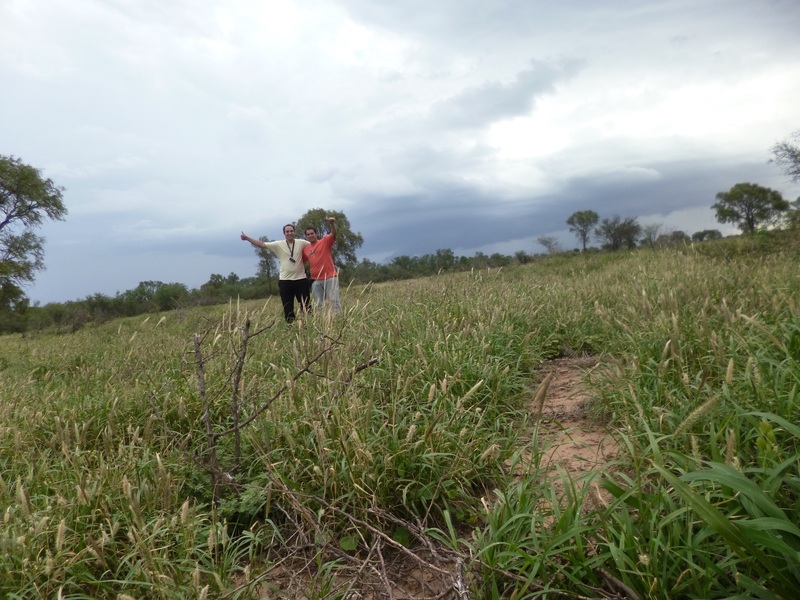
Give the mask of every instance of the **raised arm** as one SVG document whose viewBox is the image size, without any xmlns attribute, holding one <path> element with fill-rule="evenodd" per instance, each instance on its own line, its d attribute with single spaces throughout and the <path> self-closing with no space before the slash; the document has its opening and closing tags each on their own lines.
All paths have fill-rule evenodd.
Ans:
<svg viewBox="0 0 800 600">
<path fill-rule="evenodd" d="M 263 242 L 260 240 L 252 238 L 248 236 L 243 232 L 241 232 L 240 237 L 243 241 L 247 241 L 253 245 L 262 249 L 267 247 L 265 242 Z"/>
<path fill-rule="evenodd" d="M 330 217 L 326 217 L 326 221 L 327 221 L 329 225 L 330 235 L 332 235 L 334 239 L 334 241 L 337 237 L 336 219 L 334 217 L 328 216 Z"/>
</svg>

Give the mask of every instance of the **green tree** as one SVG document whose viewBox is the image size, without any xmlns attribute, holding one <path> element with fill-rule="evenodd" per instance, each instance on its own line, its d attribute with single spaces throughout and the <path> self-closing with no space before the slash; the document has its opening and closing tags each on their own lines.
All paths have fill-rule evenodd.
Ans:
<svg viewBox="0 0 800 600">
<path fill-rule="evenodd" d="M 774 157 L 772 161 L 779 165 L 791 178 L 795 182 L 800 181 L 800 128 L 790 135 L 794 142 L 787 140 L 777 143 L 773 146 L 772 151 Z"/>
<path fill-rule="evenodd" d="M 570 227 L 570 231 L 575 234 L 582 246 L 585 251 L 592 231 L 599 221 L 599 216 L 595 211 L 589 210 L 582 210 L 574 213 L 568 218 L 566 222 Z"/>
<path fill-rule="evenodd" d="M 189 291 L 185 284 L 178 283 L 163 283 L 156 288 L 153 299 L 159 311 L 165 311 L 172 310 L 179 307 L 183 301 L 189 297 Z"/>
<path fill-rule="evenodd" d="M 728 192 L 721 192 L 716 195 L 717 202 L 711 206 L 716 212 L 716 219 L 721 223 L 733 223 L 745 233 L 753 233 L 760 224 L 769 222 L 782 212 L 788 210 L 790 206 L 777 191 L 751 183 L 740 183 L 735 185 Z"/>
<path fill-rule="evenodd" d="M 490 262 L 489 257 L 483 252 L 477 251 L 470 260 L 472 268 L 481 269 L 486 268 L 490 266 Z"/>
<path fill-rule="evenodd" d="M 206 291 L 215 292 L 221 290 L 224 286 L 226 281 L 224 276 L 220 274 L 215 273 L 210 275 L 209 280 L 200 286 L 201 291 Z"/>
<path fill-rule="evenodd" d="M 655 246 L 656 242 L 660 236 L 663 224 L 659 223 L 654 223 L 650 224 L 647 224 L 642 227 L 641 234 L 641 241 L 642 245 L 652 248 Z"/>
<path fill-rule="evenodd" d="M 490 264 L 491 267 L 502 267 L 510 265 L 512 261 L 511 257 L 498 252 L 496 252 L 489 256 Z"/>
<path fill-rule="evenodd" d="M 720 231 L 715 229 L 709 229 L 696 232 L 691 237 L 692 241 L 699 242 L 721 239 L 722 235 Z"/>
<path fill-rule="evenodd" d="M 27 326 L 29 302 L 19 287 L 0 277 L 0 332 L 6 333 L 26 331 Z"/>
<path fill-rule="evenodd" d="M 679 246 L 687 244 L 691 242 L 691 238 L 686 233 L 681 230 L 676 230 L 659 235 L 655 243 L 658 246 L 664 247 L 673 246 Z"/>
<path fill-rule="evenodd" d="M 63 220 L 67 212 L 62 199 L 63 188 L 56 186 L 52 180 L 43 178 L 40 171 L 11 156 L 0 155 L 0 291 L 0 310 L 12 312 L 27 307 L 27 300 L 22 292 L 22 284 L 33 282 L 36 272 L 44 268 L 44 238 L 36 235 L 33 230 L 42 224 L 45 218 Z"/>
<path fill-rule="evenodd" d="M 121 294 L 121 300 L 129 314 L 140 314 L 146 312 L 154 312 L 159 309 L 156 300 L 156 294 L 161 287 L 165 285 L 164 282 L 148 280 L 139 283 L 135 288 L 128 290 Z"/>
<path fill-rule="evenodd" d="M 279 267 L 277 261 L 277 257 L 270 251 L 266 249 L 253 246 L 259 260 L 258 265 L 257 276 L 266 280 L 269 292 L 272 293 L 276 280 L 279 275 Z M 269 242 L 268 237 L 263 236 L 258 239 L 263 242 Z"/>
<path fill-rule="evenodd" d="M 537 238 L 537 243 L 543 246 L 547 250 L 548 254 L 553 255 L 563 252 L 563 250 L 555 237 L 543 235 Z"/>
<path fill-rule="evenodd" d="M 337 239 L 332 248 L 333 262 L 339 267 L 354 268 L 357 264 L 356 250 L 363 245 L 363 237 L 358 233 L 352 231 L 349 220 L 342 211 L 330 211 L 320 208 L 314 208 L 306 212 L 297 222 L 296 229 L 298 237 L 302 235 L 307 227 L 315 227 L 320 237 L 327 231 L 328 224 L 325 217 L 331 216 L 336 219 Z"/>
<path fill-rule="evenodd" d="M 456 263 L 456 257 L 451 249 L 438 249 L 434 254 L 430 255 L 430 263 L 432 272 L 448 271 L 453 269 Z"/>
<path fill-rule="evenodd" d="M 788 220 L 789 227 L 795 230 L 800 230 L 800 196 L 791 203 L 791 205 Z"/>
<path fill-rule="evenodd" d="M 420 274 L 420 262 L 418 258 L 405 255 L 401 255 L 393 258 L 390 264 L 394 271 L 400 273 L 402 277 L 410 277 L 417 274 Z"/>
<path fill-rule="evenodd" d="M 777 228 L 797 231 L 800 230 L 800 197 L 799 197 L 788 204 L 788 209 L 780 215 L 775 224 Z"/>
<path fill-rule="evenodd" d="M 629 217 L 624 219 L 616 215 L 610 219 L 603 219 L 599 226 L 595 230 L 595 237 L 600 241 L 604 248 L 616 251 L 624 247 L 631 248 L 635 248 L 638 239 L 641 233 L 641 227 L 636 218 Z"/>
</svg>

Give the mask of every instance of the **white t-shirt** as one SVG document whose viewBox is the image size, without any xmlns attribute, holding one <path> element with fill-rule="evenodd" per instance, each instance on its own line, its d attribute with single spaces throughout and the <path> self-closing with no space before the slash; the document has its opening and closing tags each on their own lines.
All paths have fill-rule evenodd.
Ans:
<svg viewBox="0 0 800 600">
<path fill-rule="evenodd" d="M 276 255 L 279 260 L 280 266 L 279 280 L 294 280 L 305 279 L 306 275 L 303 263 L 302 252 L 303 248 L 309 244 L 308 240 L 295 239 L 292 245 L 285 240 L 266 242 L 266 248 Z M 289 259 L 293 257 L 294 263 Z"/>
</svg>

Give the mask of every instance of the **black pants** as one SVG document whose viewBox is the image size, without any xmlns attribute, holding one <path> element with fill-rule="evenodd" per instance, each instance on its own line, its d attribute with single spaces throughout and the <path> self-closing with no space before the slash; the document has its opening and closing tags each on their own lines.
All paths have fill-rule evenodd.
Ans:
<svg viewBox="0 0 800 600">
<path fill-rule="evenodd" d="M 290 323 L 295 320 L 294 304 L 296 299 L 301 310 L 305 312 L 309 310 L 310 304 L 308 279 L 300 279 L 298 280 L 279 280 L 279 292 L 283 306 L 285 320 Z"/>
</svg>

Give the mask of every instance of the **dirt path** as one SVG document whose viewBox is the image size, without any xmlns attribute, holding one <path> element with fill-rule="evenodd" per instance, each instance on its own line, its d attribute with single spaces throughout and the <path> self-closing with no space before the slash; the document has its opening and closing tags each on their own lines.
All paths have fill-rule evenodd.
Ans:
<svg viewBox="0 0 800 600">
<path fill-rule="evenodd" d="M 574 481 L 590 471 L 606 465 L 615 459 L 618 451 L 617 445 L 602 425 L 597 424 L 587 417 L 586 406 L 593 394 L 584 381 L 584 372 L 599 366 L 598 359 L 590 357 L 556 359 L 545 364 L 542 369 L 543 381 L 550 377 L 549 385 L 541 407 L 539 448 L 543 448 L 542 465 L 555 477 L 559 466 L 571 475 Z M 536 398 L 529 405 L 534 417 L 539 410 L 538 402 Z"/>
</svg>

